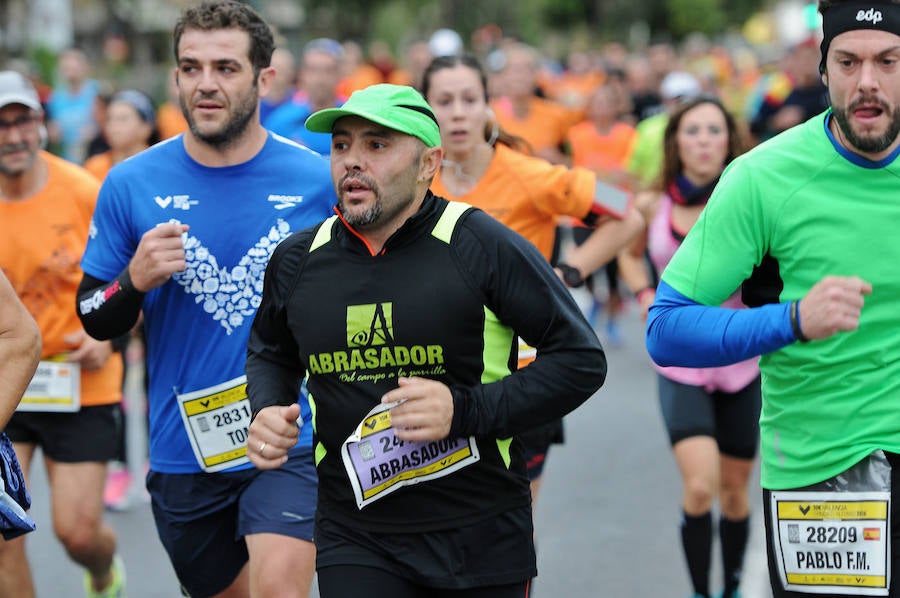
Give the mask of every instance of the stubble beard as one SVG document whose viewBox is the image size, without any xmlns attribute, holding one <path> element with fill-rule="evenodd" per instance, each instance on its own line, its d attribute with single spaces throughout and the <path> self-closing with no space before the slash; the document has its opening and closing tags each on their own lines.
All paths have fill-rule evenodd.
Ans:
<svg viewBox="0 0 900 598">
<path fill-rule="evenodd" d="M 368 187 L 374 195 L 375 199 L 374 203 L 369 207 L 360 213 L 353 213 L 344 201 L 342 190 L 339 194 L 339 199 L 338 206 L 346 222 L 355 228 L 364 228 L 377 223 L 380 219 L 383 213 L 383 204 L 380 190 L 376 182 L 368 177 L 362 176 L 346 177 L 341 182 L 341 188 L 344 182 L 349 178 L 357 179 Z"/>
<path fill-rule="evenodd" d="M 856 105 L 865 101 L 872 101 L 864 99 L 851 103 L 849 108 L 833 106 L 832 111 L 839 128 L 845 139 L 852 147 L 863 153 L 876 154 L 884 151 L 892 145 L 900 134 L 900 111 L 891 108 L 883 102 L 878 102 L 884 111 L 890 118 L 887 129 L 881 135 L 871 135 L 859 134 L 853 129 L 849 116 L 849 112 L 854 109 Z"/>
<path fill-rule="evenodd" d="M 375 197 L 374 203 L 362 212 L 353 213 L 348 210 L 342 196 L 339 199 L 338 206 L 346 222 L 356 229 L 374 228 L 384 223 L 388 222 L 408 208 L 414 198 L 412 193 L 408 197 L 392 203 L 386 207 L 385 203 L 378 188 L 374 183 L 370 181 L 369 186 Z"/>
<path fill-rule="evenodd" d="M 34 166 L 38 152 L 36 148 L 32 148 L 25 142 L 18 144 L 10 145 L 0 148 L 0 175 L 12 178 L 21 177 Z M 14 168 L 7 165 L 4 160 L 4 156 L 9 153 L 17 152 L 22 150 L 29 151 L 29 158 L 23 166 Z"/>
<path fill-rule="evenodd" d="M 179 96 L 179 101 L 183 113 L 187 121 L 192 135 L 200 141 L 219 151 L 235 145 L 247 129 L 257 108 L 259 99 L 257 86 L 255 82 L 252 88 L 235 106 L 229 118 L 220 129 L 209 132 L 202 131 L 193 116 L 183 97 Z"/>
<path fill-rule="evenodd" d="M 383 213 L 381 198 L 376 193 L 376 202 L 362 213 L 353 213 L 349 211 L 343 201 L 339 201 L 339 207 L 346 222 L 355 228 L 365 228 L 377 223 L 380 219 Z"/>
<path fill-rule="evenodd" d="M 409 170 L 398 176 L 396 180 L 387 180 L 387 188 L 392 191 L 399 189 L 410 189 L 405 195 L 386 202 L 379 185 L 373 178 L 363 174 L 349 175 L 342 177 L 338 186 L 338 206 L 346 222 L 357 229 L 371 229 L 390 222 L 409 207 L 416 200 L 415 182 L 418 169 L 414 165 L 418 164 L 423 152 L 419 151 L 418 155 Z M 357 214 L 350 214 L 344 201 L 342 188 L 346 180 L 358 180 L 370 189 L 375 198 L 373 204 L 362 212 Z"/>
</svg>

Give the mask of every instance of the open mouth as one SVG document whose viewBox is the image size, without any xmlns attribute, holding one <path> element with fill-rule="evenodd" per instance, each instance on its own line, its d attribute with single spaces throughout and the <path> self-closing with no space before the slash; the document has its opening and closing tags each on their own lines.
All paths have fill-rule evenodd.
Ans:
<svg viewBox="0 0 900 598">
<path fill-rule="evenodd" d="M 343 182 L 341 186 L 343 194 L 346 199 L 358 199 L 372 191 L 371 187 L 357 179 L 351 179 Z"/>
<path fill-rule="evenodd" d="M 852 104 L 850 108 L 850 112 L 856 120 L 863 121 L 863 122 L 872 121 L 878 118 L 886 112 L 886 108 L 882 103 L 875 101 L 863 101 Z"/>
</svg>

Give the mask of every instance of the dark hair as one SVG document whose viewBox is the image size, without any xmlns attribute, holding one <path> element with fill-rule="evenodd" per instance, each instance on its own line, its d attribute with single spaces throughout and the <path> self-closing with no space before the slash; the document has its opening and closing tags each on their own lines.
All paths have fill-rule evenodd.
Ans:
<svg viewBox="0 0 900 598">
<path fill-rule="evenodd" d="M 479 78 L 483 91 L 485 103 L 489 101 L 487 89 L 487 74 L 477 58 L 469 54 L 453 55 L 440 56 L 433 59 L 423 72 L 422 79 L 422 95 L 427 99 L 431 85 L 431 79 L 434 74 L 441 70 L 463 66 L 475 71 Z M 518 151 L 531 154 L 532 149 L 527 141 L 520 137 L 511 134 L 503 130 L 496 121 L 486 125 L 485 136 L 486 141 L 495 137 L 495 142 L 504 144 Z"/>
<path fill-rule="evenodd" d="M 735 119 L 724 106 L 718 97 L 707 95 L 700 95 L 683 102 L 677 106 L 670 116 L 664 131 L 663 142 L 664 155 L 661 176 L 659 181 L 661 189 L 664 189 L 682 173 L 684 167 L 677 146 L 677 132 L 681 121 L 685 114 L 700 105 L 709 104 L 713 105 L 721 111 L 725 119 L 728 136 L 728 151 L 724 162 L 725 166 L 744 151 L 744 145 Z"/>
<path fill-rule="evenodd" d="M 179 59 L 179 43 L 184 32 L 190 29 L 209 31 L 225 29 L 238 29 L 247 33 L 250 39 L 249 59 L 253 69 L 254 75 L 258 76 L 261 70 L 269 66 L 275 46 L 273 33 L 269 25 L 247 4 L 233 0 L 207 0 L 197 6 L 185 9 L 175 26 L 173 41 L 174 55 L 177 63 Z"/>
</svg>

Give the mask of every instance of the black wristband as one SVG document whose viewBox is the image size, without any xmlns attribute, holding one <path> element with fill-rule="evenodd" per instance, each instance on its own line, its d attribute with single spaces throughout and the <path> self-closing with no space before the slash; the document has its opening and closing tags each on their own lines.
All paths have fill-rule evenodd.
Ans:
<svg viewBox="0 0 900 598">
<path fill-rule="evenodd" d="M 563 277 L 563 280 L 567 287 L 572 288 L 576 288 L 581 286 L 585 283 L 579 270 L 563 262 L 558 262 L 556 266 L 562 273 Z"/>
<path fill-rule="evenodd" d="M 78 288 L 76 310 L 82 324 L 89 335 L 99 340 L 109 340 L 128 333 L 138 319 L 145 294 L 135 289 L 126 267 L 119 276 L 108 283 L 85 274 Z"/>
<path fill-rule="evenodd" d="M 809 342 L 809 338 L 805 336 L 801 328 L 799 313 L 799 300 L 791 303 L 789 310 L 790 312 L 790 321 L 792 330 L 797 340 L 801 342 Z"/>
<path fill-rule="evenodd" d="M 123 292 L 130 294 L 131 293 L 137 293 L 142 296 L 146 294 L 146 293 L 137 290 L 131 279 L 128 265 L 127 264 L 123 271 L 119 275 L 117 279 Z"/>
</svg>

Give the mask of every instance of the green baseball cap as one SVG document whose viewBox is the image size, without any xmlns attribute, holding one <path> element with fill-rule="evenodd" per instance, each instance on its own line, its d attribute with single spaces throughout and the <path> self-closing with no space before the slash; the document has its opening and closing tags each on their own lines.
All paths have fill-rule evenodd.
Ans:
<svg viewBox="0 0 900 598">
<path fill-rule="evenodd" d="M 411 87 L 391 84 L 376 84 L 354 92 L 341 107 L 321 110 L 311 115 L 305 122 L 306 128 L 312 132 L 331 133 L 335 120 L 345 116 L 357 116 L 405 134 L 417 137 L 429 147 L 440 146 L 440 130 L 434 113 L 420 93 Z"/>
</svg>

